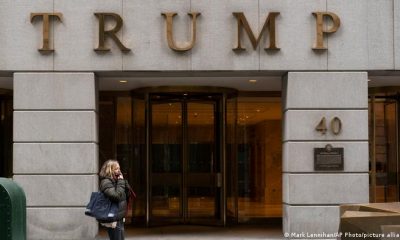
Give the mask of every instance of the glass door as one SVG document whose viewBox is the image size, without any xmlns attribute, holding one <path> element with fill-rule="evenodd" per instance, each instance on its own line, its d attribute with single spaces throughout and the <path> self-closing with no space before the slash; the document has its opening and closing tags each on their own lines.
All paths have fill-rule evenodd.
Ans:
<svg viewBox="0 0 400 240">
<path fill-rule="evenodd" d="M 183 128 L 182 115 L 183 105 L 180 101 L 170 101 L 155 101 L 151 103 L 151 108 L 150 121 L 151 125 L 150 132 L 150 167 L 150 213 L 152 220 L 155 224 L 166 222 L 164 223 L 183 222 L 183 177 L 182 173 L 183 167 L 183 160 L 182 156 L 183 148 Z"/>
<path fill-rule="evenodd" d="M 394 202 L 399 200 L 399 178 L 398 174 L 399 170 L 399 158 L 398 160 L 399 142 L 398 113 L 400 97 L 399 95 L 390 95 L 386 96 L 372 96 L 370 102 L 370 184 L 370 202 Z"/>
<path fill-rule="evenodd" d="M 387 155 L 385 166 L 386 164 L 386 176 L 384 176 L 385 181 L 381 184 L 384 186 L 383 196 L 384 202 L 393 202 L 398 201 L 399 192 L 398 183 L 398 123 L 397 125 L 398 117 L 398 111 L 397 113 L 398 105 L 398 101 L 389 101 L 385 106 L 385 120 L 386 128 L 385 130 L 387 138 Z"/>
<path fill-rule="evenodd" d="M 194 96 L 163 94 L 150 94 L 149 115 L 150 124 L 149 129 L 149 188 L 150 192 L 149 197 L 150 225 L 181 223 L 187 223 L 211 225 L 222 224 L 223 209 L 222 190 L 221 129 L 220 98 L 211 96 L 203 97 L 198 95 Z"/>
<path fill-rule="evenodd" d="M 186 144 L 187 148 L 187 166 L 186 171 L 187 178 L 185 182 L 186 186 L 187 197 L 185 200 L 187 203 L 187 222 L 202 224 L 218 224 L 221 220 L 221 198 L 222 182 L 220 148 L 217 143 L 220 142 L 220 134 L 218 134 L 218 128 L 219 118 L 217 114 L 217 102 L 213 101 L 206 101 L 189 101 L 186 103 L 187 109 L 186 115 L 187 123 L 187 140 Z"/>
</svg>

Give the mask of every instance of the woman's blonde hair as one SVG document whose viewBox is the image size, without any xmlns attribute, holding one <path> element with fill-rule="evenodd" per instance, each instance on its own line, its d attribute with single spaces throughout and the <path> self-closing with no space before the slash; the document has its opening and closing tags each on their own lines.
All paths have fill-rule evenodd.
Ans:
<svg viewBox="0 0 400 240">
<path fill-rule="evenodd" d="M 107 160 L 102 166 L 100 171 L 99 174 L 100 177 L 109 177 L 113 178 L 114 176 L 114 171 L 115 169 L 119 164 L 117 160 Z"/>
</svg>

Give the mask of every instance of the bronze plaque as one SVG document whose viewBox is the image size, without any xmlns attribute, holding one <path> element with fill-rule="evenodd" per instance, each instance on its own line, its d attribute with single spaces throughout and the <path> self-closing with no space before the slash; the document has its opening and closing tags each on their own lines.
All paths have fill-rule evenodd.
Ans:
<svg viewBox="0 0 400 240">
<path fill-rule="evenodd" d="M 314 170 L 317 171 L 327 171 L 344 170 L 344 165 L 343 161 L 344 149 L 342 148 L 334 148 L 329 144 L 324 148 L 314 148 Z"/>
</svg>

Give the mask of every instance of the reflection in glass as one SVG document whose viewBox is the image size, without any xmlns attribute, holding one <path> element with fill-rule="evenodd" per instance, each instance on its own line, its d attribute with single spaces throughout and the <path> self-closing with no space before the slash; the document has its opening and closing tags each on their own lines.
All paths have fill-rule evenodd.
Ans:
<svg viewBox="0 0 400 240">
<path fill-rule="evenodd" d="M 227 215 L 227 219 L 228 223 L 236 223 L 238 215 L 237 200 L 237 175 L 238 171 L 237 164 L 237 141 L 236 136 L 237 108 L 237 98 L 227 99 L 226 110 L 226 181 L 227 179 L 226 187 Z"/>
<path fill-rule="evenodd" d="M 181 199 L 180 198 L 181 194 L 180 191 L 180 187 L 175 185 L 175 186 L 158 185 L 154 186 L 153 184 L 152 193 L 152 216 L 179 217 L 181 214 L 180 207 L 180 203 Z"/>
<path fill-rule="evenodd" d="M 398 201 L 398 197 L 399 193 L 398 184 L 398 125 L 397 127 L 398 117 L 397 112 L 398 102 L 389 98 L 375 98 L 375 102 L 370 101 L 369 106 L 369 117 L 370 149 L 370 168 L 371 172 L 370 191 L 370 202 L 391 202 Z M 375 159 L 375 175 L 373 172 L 371 164 Z M 374 175 L 376 179 L 372 179 Z M 374 104 L 373 109 L 372 104 Z"/>
<path fill-rule="evenodd" d="M 264 98 L 238 98 L 238 128 L 237 126 L 238 136 L 237 156 L 238 162 L 238 193 L 239 221 L 242 222 L 252 218 L 282 217 L 282 164 L 281 107 L 280 99 Z"/>
<path fill-rule="evenodd" d="M 137 221 L 140 219 L 144 219 L 146 214 L 146 176 L 145 172 L 146 167 L 145 130 L 145 100 L 137 98 L 133 98 L 132 105 L 132 126 L 134 130 L 132 130 L 133 147 L 132 160 L 132 169 L 130 169 L 131 177 L 129 181 L 133 188 L 137 196 L 137 197 L 133 203 L 133 216 L 134 216 L 133 220 Z"/>
<path fill-rule="evenodd" d="M 178 217 L 182 216 L 181 203 L 181 179 L 182 159 L 182 118 L 179 118 L 182 111 L 182 104 L 179 102 L 165 102 L 163 103 L 152 103 L 151 108 L 151 153 L 150 157 L 151 161 L 151 179 L 152 183 L 151 200 L 151 214 L 155 216 Z"/>
<path fill-rule="evenodd" d="M 128 171 L 132 169 L 132 137 L 131 132 L 132 134 L 131 121 L 131 111 L 132 107 L 131 106 L 132 102 L 130 97 L 118 97 L 116 100 L 117 107 L 116 108 L 116 151 L 117 157 L 116 157 L 120 164 L 121 168 L 127 179 L 129 179 L 133 173 Z"/>
<path fill-rule="evenodd" d="M 187 113 L 188 157 L 188 212 L 189 218 L 198 217 L 217 217 L 219 213 L 216 208 L 216 197 L 219 196 L 219 191 L 215 185 L 215 181 L 216 173 L 219 172 L 219 156 L 215 145 L 216 137 L 214 112 L 215 104 L 211 103 L 197 102 L 187 102 Z"/>
<path fill-rule="evenodd" d="M 282 192 L 281 105 L 280 98 L 247 98 L 243 97 L 230 99 L 224 105 L 226 109 L 222 109 L 221 101 L 222 95 L 186 97 L 157 94 L 159 98 L 150 94 L 147 105 L 144 96 L 101 96 L 99 116 L 100 124 L 100 140 L 99 149 L 101 162 L 111 158 L 116 158 L 120 161 L 125 174 L 137 194 L 137 198 L 134 202 L 133 221 L 145 223 L 147 219 L 146 210 L 149 205 L 149 221 L 158 220 L 166 222 L 195 223 L 206 224 L 213 220 L 215 224 L 220 224 L 226 205 L 226 216 L 229 224 L 236 221 L 245 222 L 254 219 L 282 216 Z M 150 145 L 146 148 L 146 127 L 149 128 L 149 140 Z M 146 126 L 146 108 L 150 109 L 148 125 Z M 225 146 L 222 145 L 222 128 L 225 132 Z M 149 150 L 149 164 L 147 168 L 147 150 Z M 147 169 L 149 173 L 149 182 L 146 178 Z M 223 203 L 224 197 L 224 189 L 227 203 Z M 224 153 L 226 162 L 222 162 Z M 382 169 L 390 165 L 381 165 Z M 388 120 L 393 116 L 387 115 Z M 224 176 L 222 169 L 226 169 Z"/>
<path fill-rule="evenodd" d="M 145 159 L 144 150 L 144 118 L 140 116 L 144 116 L 144 101 L 139 99 L 132 100 L 131 96 L 118 96 L 105 94 L 101 94 L 99 104 L 99 167 L 108 159 L 117 159 L 120 163 L 124 176 L 132 186 L 137 196 L 133 204 L 133 211 L 129 212 L 126 219 L 127 223 L 133 220 L 137 220 L 145 217 L 145 178 L 144 171 L 140 170 L 144 168 Z M 132 131 L 132 126 L 135 126 L 135 132 Z"/>
</svg>

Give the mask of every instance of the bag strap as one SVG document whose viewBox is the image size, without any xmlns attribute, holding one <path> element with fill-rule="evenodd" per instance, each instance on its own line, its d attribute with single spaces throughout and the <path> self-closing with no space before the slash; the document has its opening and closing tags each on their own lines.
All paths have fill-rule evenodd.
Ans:
<svg viewBox="0 0 400 240">
<path fill-rule="evenodd" d="M 135 198 L 136 198 L 136 194 L 130 186 L 128 185 L 126 179 L 125 181 L 125 189 L 126 199 L 128 203 Z"/>
</svg>

